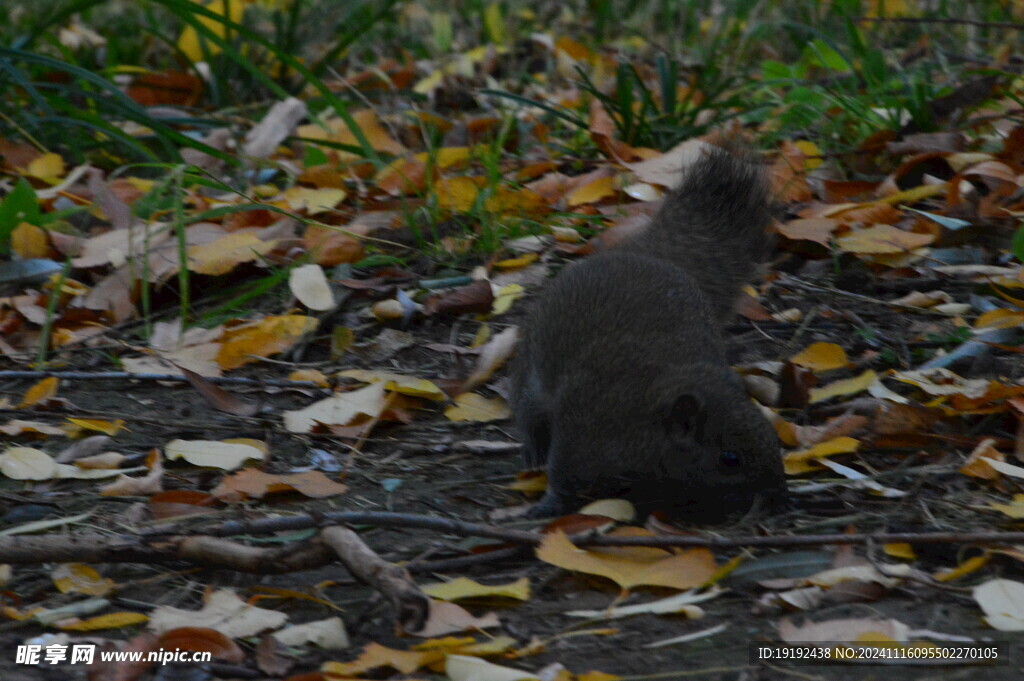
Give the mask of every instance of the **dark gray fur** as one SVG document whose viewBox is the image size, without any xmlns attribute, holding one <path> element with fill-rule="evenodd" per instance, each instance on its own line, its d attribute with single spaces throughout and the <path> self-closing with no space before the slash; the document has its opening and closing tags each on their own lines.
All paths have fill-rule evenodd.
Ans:
<svg viewBox="0 0 1024 681">
<path fill-rule="evenodd" d="M 785 483 L 776 434 L 727 363 L 718 324 L 732 314 L 734 301 L 769 246 L 767 187 L 759 169 L 738 151 L 714 148 L 685 170 L 682 181 L 644 232 L 609 250 L 566 267 L 539 295 L 526 326 L 514 369 L 514 407 L 528 467 L 547 467 L 550 488 L 531 515 L 548 516 L 573 511 L 578 492 L 597 487 L 653 488 L 665 494 L 672 505 L 733 505 L 742 511 L 760 496 L 771 507 L 784 503 Z"/>
</svg>

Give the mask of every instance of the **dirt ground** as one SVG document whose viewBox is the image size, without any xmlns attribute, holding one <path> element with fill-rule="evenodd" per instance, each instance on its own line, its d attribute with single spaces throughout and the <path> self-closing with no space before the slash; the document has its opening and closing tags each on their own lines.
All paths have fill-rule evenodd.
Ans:
<svg viewBox="0 0 1024 681">
<path fill-rule="evenodd" d="M 1020 634 L 1004 634 L 987 627 L 969 589 L 939 589 L 909 582 L 863 601 L 825 605 L 811 612 L 794 614 L 757 605 L 762 590 L 738 588 L 706 604 L 707 616 L 698 620 L 648 615 L 610 622 L 579 621 L 564 614 L 567 610 L 606 608 L 619 593 L 608 581 L 565 572 L 527 556 L 436 575 L 416 574 L 419 584 L 462 575 L 494 584 L 529 576 L 533 590 L 529 602 L 469 607 L 476 615 L 495 608 L 504 623 L 499 631 L 521 642 L 548 640 L 542 653 L 502 663 L 533 671 L 558 662 L 577 674 L 591 669 L 633 678 L 770 679 L 884 679 L 896 673 L 907 679 L 1021 679 L 1024 666 Z M 433 406 L 408 425 L 384 425 L 375 430 L 347 475 L 348 494 L 317 502 L 291 495 L 218 511 L 212 522 L 248 515 L 315 510 L 388 510 L 484 522 L 495 509 L 522 503 L 523 496 L 506 488 L 521 467 L 516 452 L 497 455 L 468 453 L 457 446 L 460 442 L 483 439 L 507 442 L 515 439 L 509 420 L 492 425 L 452 424 Z M 291 436 L 280 427 L 280 412 L 310 404 L 317 392 L 230 387 L 234 394 L 266 400 L 265 411 L 256 417 L 238 417 L 211 410 L 189 386 L 136 381 L 63 381 L 59 394 L 75 407 L 51 413 L 33 413 L 30 418 L 58 423 L 68 415 L 126 419 L 129 430 L 115 437 L 118 451 L 140 455 L 173 439 L 261 438 L 271 445 L 266 471 L 283 472 L 309 464 L 311 449 L 324 449 L 345 463 L 348 450 L 329 437 Z M 914 492 L 903 499 L 882 499 L 845 486 L 795 496 L 795 510 L 782 517 L 745 520 L 712 529 L 723 534 L 806 532 L 814 523 L 818 532 L 840 532 L 852 524 L 861 532 L 885 529 L 1010 529 L 992 513 L 966 514 L 980 498 L 972 481 L 956 472 L 915 475 L 915 466 L 951 463 L 955 448 L 937 446 L 928 450 L 872 452 L 872 464 L 879 470 L 898 470 L 885 483 Z M 748 645 L 778 639 L 776 625 L 785 615 L 796 619 L 895 618 L 913 628 L 1014 643 L 1009 667 L 784 666 L 749 665 Z M 314 672 L 324 660 L 351 660 L 366 642 L 406 648 L 416 640 L 395 637 L 392 614 L 381 599 L 338 567 L 273 577 L 175 566 L 97 565 L 103 575 L 125 586 L 113 597 L 114 608 L 140 612 L 164 604 L 196 609 L 205 586 L 229 586 L 242 592 L 256 585 L 303 589 L 331 580 L 318 594 L 339 608 L 353 643 L 349 650 L 326 653 L 308 647 L 289 673 Z M 920 321 L 854 296 L 775 285 L 767 300 L 778 309 L 799 307 L 810 322 L 792 324 L 737 321 L 729 328 L 729 349 L 736 364 L 785 357 L 814 341 L 838 342 L 856 357 L 870 341 L 854 332 L 855 324 L 836 311 L 850 310 L 876 330 L 876 343 L 904 352 Z M 139 498 L 102 497 L 89 482 L 41 483 L 27 490 L 21 482 L 0 481 L 0 516 L 28 503 L 45 504 L 44 518 L 92 512 L 89 529 L 122 531 L 131 525 Z M 410 329 L 419 343 L 372 368 L 353 356 L 320 369 L 380 368 L 427 378 L 449 378 L 468 371 L 453 356 L 423 347 L 428 342 L 467 344 L 477 325 L 463 322 L 454 329 L 449 321 Z M 441 536 L 427 531 L 364 529 L 363 538 L 388 561 L 463 556 L 466 549 L 483 541 Z M 86 679 L 86 667 L 63 665 L 32 668 L 14 665 L 14 646 L 44 631 L 35 625 L 7 621 L 0 625 L 0 680 L 11 681 Z M 49 608 L 60 602 L 45 566 L 17 566 L 4 594 L 25 605 L 44 600 Z M 194 665 L 150 671 L 151 679 L 268 678 L 251 668 Z M 170 462 L 165 488 L 210 490 L 223 473 Z M 960 369 L 967 376 L 1024 374 L 1018 359 L 999 353 Z M 293 623 L 335 615 L 331 607 L 294 599 L 260 603 L 288 613 Z M 952 567 L 965 551 L 954 547 L 921 555 L 919 568 Z M 728 628 L 712 636 L 662 648 L 647 648 L 647 644 L 725 624 Z M 294 367 L 268 362 L 235 373 L 254 377 L 283 378 Z M 1020 579 L 1020 562 L 997 557 L 984 572 Z M 857 289 L 859 296 L 891 296 L 913 279 Z M 81 353 L 69 369 L 110 370 L 98 354 Z M 0 394 L 16 402 L 33 381 L 23 380 L 0 384 Z M 978 420 L 963 426 L 1002 434 L 1007 423 Z M 323 343 L 316 343 L 303 359 L 307 362 L 325 362 Z M 658 590 L 638 589 L 626 603 L 648 601 Z M 130 638 L 137 630 L 102 632 L 113 638 Z M 495 321 L 518 324 L 520 311 Z M 1 416 L 24 419 L 27 415 L 7 409 Z M 372 337 L 380 327 L 366 327 L 362 336 Z M 810 422 L 816 417 L 807 412 L 794 418 Z M 822 276 L 818 284 L 843 286 Z M 977 584 L 970 576 L 956 586 Z M 409 678 L 438 678 L 421 672 Z M 736 552 L 719 554 L 722 563 Z M 59 443 L 41 442 L 47 450 Z"/>
</svg>

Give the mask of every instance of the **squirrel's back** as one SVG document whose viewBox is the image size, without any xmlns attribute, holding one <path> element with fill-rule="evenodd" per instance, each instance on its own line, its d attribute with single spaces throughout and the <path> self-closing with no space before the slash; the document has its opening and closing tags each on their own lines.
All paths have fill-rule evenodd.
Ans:
<svg viewBox="0 0 1024 681">
<path fill-rule="evenodd" d="M 718 319 L 727 318 L 742 287 L 749 281 L 758 262 L 765 256 L 772 241 L 766 229 L 770 221 L 768 186 L 763 173 L 750 153 L 734 147 L 721 148 L 711 145 L 684 171 L 679 186 L 668 194 L 662 207 L 645 231 L 623 243 L 620 248 L 669 261 L 685 270 L 698 284 Z"/>
<path fill-rule="evenodd" d="M 785 480 L 774 429 L 747 396 L 741 382 L 728 365 L 719 322 L 732 312 L 734 300 L 768 247 L 768 191 L 759 168 L 738 150 L 713 147 L 684 170 L 681 185 L 668 196 L 661 210 L 643 232 L 599 254 L 566 267 L 535 300 L 517 354 L 513 380 L 513 401 L 527 465 L 548 467 L 548 492 L 530 513 L 541 517 L 572 510 L 578 492 L 610 480 L 654 480 L 680 500 L 720 505 L 731 493 L 750 502 L 753 498 L 784 499 Z"/>
</svg>

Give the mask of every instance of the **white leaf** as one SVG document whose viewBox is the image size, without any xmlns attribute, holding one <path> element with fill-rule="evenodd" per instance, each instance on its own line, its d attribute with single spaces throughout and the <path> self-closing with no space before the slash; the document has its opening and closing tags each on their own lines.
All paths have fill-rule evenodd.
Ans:
<svg viewBox="0 0 1024 681">
<path fill-rule="evenodd" d="M 289 286 L 292 293 L 301 303 L 312 310 L 323 311 L 333 309 L 336 303 L 325 274 L 320 265 L 314 264 L 307 264 L 291 270 L 289 277 Z"/>
</svg>

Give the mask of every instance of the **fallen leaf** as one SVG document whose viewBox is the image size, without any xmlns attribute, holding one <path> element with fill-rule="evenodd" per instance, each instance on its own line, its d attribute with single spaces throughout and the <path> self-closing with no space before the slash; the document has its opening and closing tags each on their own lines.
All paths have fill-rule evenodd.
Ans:
<svg viewBox="0 0 1024 681">
<path fill-rule="evenodd" d="M 811 463 L 818 459 L 838 454 L 855 452 L 858 448 L 860 443 L 856 439 L 844 436 L 820 443 L 808 449 L 786 453 L 784 457 L 784 467 L 787 475 L 795 475 L 812 471 L 818 469 Z"/>
<path fill-rule="evenodd" d="M 200 610 L 186 610 L 164 605 L 156 608 L 151 613 L 148 629 L 158 634 L 162 634 L 181 627 L 198 627 L 212 629 L 232 639 L 255 635 L 263 631 L 280 628 L 289 619 L 286 614 L 249 605 L 229 589 L 220 589 L 209 594 Z"/>
<path fill-rule="evenodd" d="M 79 593 L 94 596 L 105 596 L 115 588 L 116 584 L 113 580 L 101 577 L 92 566 L 76 563 L 59 564 L 51 574 L 55 587 L 62 593 Z"/>
<path fill-rule="evenodd" d="M 343 189 L 326 187 L 317 189 L 298 186 L 291 186 L 281 196 L 289 209 L 296 212 L 305 211 L 309 216 L 330 211 L 347 197 L 347 192 Z"/>
<path fill-rule="evenodd" d="M 55 624 L 56 628 L 65 631 L 73 631 L 84 632 L 108 629 L 118 629 L 147 622 L 149 618 L 145 614 L 134 612 L 113 612 L 82 620 L 77 620 L 70 622 L 60 622 Z"/>
<path fill-rule="evenodd" d="M 251 444 L 246 444 L 221 441 L 199 440 L 186 440 L 176 439 L 164 446 L 165 457 L 170 460 L 183 459 L 194 465 L 229 470 L 241 467 L 247 460 L 264 460 L 267 452 Z"/>
<path fill-rule="evenodd" d="M 499 333 L 492 338 L 482 347 L 475 366 L 471 374 L 459 388 L 459 392 L 466 393 L 487 382 L 497 369 L 502 366 L 515 350 L 519 336 L 517 327 L 512 326 Z"/>
<path fill-rule="evenodd" d="M 158 642 L 161 649 L 172 650 L 184 650 L 196 652 L 208 652 L 215 658 L 229 662 L 240 663 L 245 660 L 245 652 L 225 634 L 210 628 L 198 626 L 184 626 L 165 631 L 159 638 Z"/>
<path fill-rule="evenodd" d="M 833 382 L 820 388 L 812 388 L 809 394 L 810 404 L 818 403 L 839 396 L 851 395 L 868 390 L 878 381 L 878 375 L 872 370 L 868 369 L 858 376 Z"/>
<path fill-rule="evenodd" d="M 188 248 L 188 269 L 199 274 L 215 276 L 230 273 L 237 265 L 255 260 L 272 250 L 275 245 L 274 241 L 265 242 L 251 232 L 234 232 L 209 243 L 195 245 Z"/>
<path fill-rule="evenodd" d="M 714 559 L 710 551 L 704 548 L 689 549 L 675 555 L 665 554 L 664 558 L 656 560 L 638 560 L 628 555 L 583 550 L 575 546 L 562 531 L 557 531 L 546 536 L 535 552 L 540 560 L 564 569 L 599 575 L 612 580 L 625 590 L 638 586 L 661 586 L 683 590 L 703 585 L 714 575 L 716 568 Z"/>
<path fill-rule="evenodd" d="M 311 471 L 289 474 L 271 474 L 252 468 L 246 468 L 234 475 L 224 478 L 211 494 L 217 497 L 233 492 L 241 493 L 251 498 L 261 498 L 268 494 L 292 491 L 298 492 L 310 498 L 323 498 L 344 493 L 348 489 L 346 485 L 331 480 L 321 471 Z"/>
<path fill-rule="evenodd" d="M 291 269 L 289 276 L 289 287 L 293 295 L 304 305 L 312 310 L 323 311 L 332 309 L 337 305 L 323 270 L 319 264 L 308 264 Z"/>
<path fill-rule="evenodd" d="M 533 673 L 508 667 L 497 665 L 476 657 L 460 655 L 447 655 L 445 659 L 445 672 L 450 681 L 540 681 L 539 677 Z"/>
<path fill-rule="evenodd" d="M 301 646 L 307 644 L 314 644 L 321 648 L 331 650 L 338 650 L 348 648 L 350 644 L 346 629 L 340 616 L 329 618 L 286 627 L 270 635 L 283 645 L 292 646 Z"/>
<path fill-rule="evenodd" d="M 1024 583 L 1006 579 L 992 579 L 974 588 L 973 597 L 985 613 L 985 621 L 995 629 L 1002 631 L 1024 631 Z"/>
<path fill-rule="evenodd" d="M 495 613 L 489 612 L 480 617 L 475 616 L 457 604 L 449 602 L 431 599 L 427 619 L 419 630 L 408 632 L 414 635 L 426 638 L 430 638 L 463 631 L 468 631 L 482 630 L 501 626 L 501 622 Z"/>
<path fill-rule="evenodd" d="M 383 383 L 386 390 L 406 395 L 438 401 L 446 399 L 446 395 L 442 390 L 429 380 L 388 372 L 352 369 L 339 372 L 336 376 L 350 378 L 368 384 Z"/>
<path fill-rule="evenodd" d="M 790 362 L 817 372 L 841 368 L 849 366 L 849 359 L 841 346 L 833 343 L 818 342 L 809 346 L 796 355 L 790 358 Z"/>
<path fill-rule="evenodd" d="M 851 253 L 873 255 L 904 253 L 929 244 L 935 240 L 935 236 L 931 234 L 924 234 L 905 231 L 886 224 L 879 224 L 868 228 L 855 231 L 846 236 L 837 239 L 837 243 L 842 250 Z"/>
<path fill-rule="evenodd" d="M 51 376 L 41 380 L 29 388 L 18 408 L 22 409 L 33 406 L 50 399 L 56 395 L 60 382 L 59 378 Z"/>
<path fill-rule="evenodd" d="M 299 315 L 269 316 L 257 322 L 240 327 L 225 330 L 223 335 L 224 341 L 217 353 L 216 360 L 220 367 L 226 370 L 237 368 L 253 361 L 253 357 L 265 357 L 285 351 L 306 334 L 315 330 L 318 324 L 316 318 Z"/>
<path fill-rule="evenodd" d="M 379 382 L 354 391 L 337 394 L 314 403 L 303 409 L 283 412 L 285 428 L 290 432 L 305 433 L 311 432 L 319 425 L 335 425 L 344 426 L 349 425 L 359 416 L 377 418 L 385 407 L 385 383 Z"/>
<path fill-rule="evenodd" d="M 376 643 L 369 643 L 355 660 L 343 663 L 330 661 L 323 664 L 319 670 L 329 678 L 334 677 L 350 678 L 368 671 L 384 667 L 392 668 L 403 674 L 409 674 L 425 666 L 442 660 L 445 656 L 443 652 L 434 650 L 426 651 L 405 651 L 388 648 Z"/>
<path fill-rule="evenodd" d="M 524 577 L 510 583 L 498 585 L 484 585 L 465 577 L 460 577 L 450 581 L 421 587 L 422 591 L 429 596 L 438 600 L 453 601 L 496 597 L 503 598 L 510 598 L 525 601 L 530 599 L 530 587 L 528 578 Z"/>
<path fill-rule="evenodd" d="M 79 435 L 82 431 L 92 431 L 99 432 L 108 436 L 113 436 L 127 428 L 124 419 L 117 419 L 113 422 L 104 420 L 75 418 L 68 417 L 66 420 L 76 428 Z"/>
<path fill-rule="evenodd" d="M 450 421 L 489 422 L 508 418 L 513 414 L 505 401 L 499 397 L 489 399 L 475 393 L 463 393 L 454 399 L 455 405 L 448 407 L 445 411 L 445 415 Z"/>
</svg>

